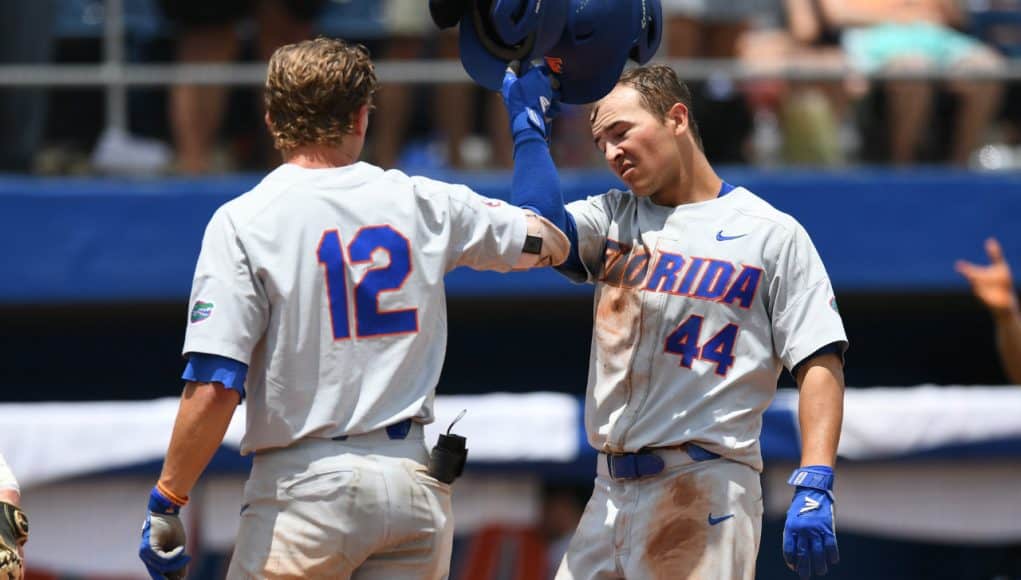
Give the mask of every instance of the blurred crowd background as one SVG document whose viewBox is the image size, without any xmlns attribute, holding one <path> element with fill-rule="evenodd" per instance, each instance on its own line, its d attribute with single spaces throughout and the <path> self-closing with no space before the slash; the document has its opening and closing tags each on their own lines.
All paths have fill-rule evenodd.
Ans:
<svg viewBox="0 0 1021 580">
<path fill-rule="evenodd" d="M 378 96 L 367 159 L 384 167 L 486 169 L 510 167 L 511 153 L 499 97 L 480 88 L 448 65 L 457 63 L 456 32 L 440 32 L 430 21 L 426 2 L 406 0 L 228 0 L 212 3 L 164 0 L 41 0 L 3 3 L 2 63 L 33 66 L 34 70 L 0 72 L 0 117 L 7 128 L 0 144 L 0 163 L 5 170 L 48 175 L 104 173 L 193 174 L 266 169 L 277 161 L 261 125 L 259 75 L 248 68 L 223 68 L 201 84 L 188 84 L 153 71 L 139 70 L 118 87 L 116 66 L 261 62 L 279 45 L 315 35 L 336 36 L 366 44 L 380 63 L 384 84 Z M 751 0 L 744 2 L 665 0 L 664 41 L 657 60 L 673 60 L 695 89 L 697 118 L 709 127 L 704 144 L 713 163 L 816 166 L 944 164 L 994 170 L 1021 166 L 1021 65 L 1021 2 L 1014 0 Z M 568 107 L 554 132 L 553 150 L 560 167 L 585 168 L 602 163 L 584 138 L 585 107 Z M 40 65 L 106 65 L 107 86 L 99 78 L 81 87 L 43 74 Z M 402 83 L 400 64 L 416 61 L 422 71 L 437 70 L 436 82 Z M 122 16 L 111 30 L 107 6 L 120 6 Z"/>
</svg>

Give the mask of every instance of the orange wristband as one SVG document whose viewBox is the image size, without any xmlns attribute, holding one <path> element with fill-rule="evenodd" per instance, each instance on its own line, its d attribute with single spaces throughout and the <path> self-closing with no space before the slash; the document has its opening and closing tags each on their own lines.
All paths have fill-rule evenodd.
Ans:
<svg viewBox="0 0 1021 580">
<path fill-rule="evenodd" d="M 171 491 L 160 482 L 157 482 L 156 486 L 157 490 L 169 500 L 180 507 L 185 506 L 188 502 L 188 496 L 181 496 Z"/>
</svg>

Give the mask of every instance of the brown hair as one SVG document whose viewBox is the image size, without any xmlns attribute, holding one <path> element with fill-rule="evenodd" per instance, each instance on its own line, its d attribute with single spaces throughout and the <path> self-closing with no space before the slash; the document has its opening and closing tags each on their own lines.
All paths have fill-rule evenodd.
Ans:
<svg viewBox="0 0 1021 580">
<path fill-rule="evenodd" d="M 270 119 L 270 130 L 277 150 L 288 151 L 303 145 L 335 145 L 353 131 L 356 116 L 363 105 L 371 105 L 372 97 L 378 86 L 373 64 L 366 48 L 361 45 L 352 45 L 338 39 L 318 38 L 280 47 L 271 56 L 268 66 L 264 97 L 265 107 Z"/>
<path fill-rule="evenodd" d="M 688 122 L 693 137 L 699 148 L 703 148 L 700 132 L 694 115 L 693 104 L 691 93 L 687 85 L 679 79 L 675 71 L 669 65 L 655 64 L 626 70 L 619 79 L 618 83 L 632 88 L 639 93 L 642 105 L 649 112 L 661 119 L 665 119 L 667 113 L 674 104 L 679 102 L 685 105 L 688 111 Z"/>
</svg>

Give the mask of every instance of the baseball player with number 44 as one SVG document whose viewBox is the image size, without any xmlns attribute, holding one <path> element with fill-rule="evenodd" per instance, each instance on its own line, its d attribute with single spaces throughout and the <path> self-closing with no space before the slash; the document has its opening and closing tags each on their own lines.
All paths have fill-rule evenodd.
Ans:
<svg viewBox="0 0 1021 580">
<path fill-rule="evenodd" d="M 559 271 L 573 280 L 595 284 L 594 325 L 585 413 L 588 442 L 600 452 L 593 494 L 556 576 L 558 580 L 630 579 L 753 579 L 759 543 L 762 513 L 760 433 L 763 413 L 775 394 L 777 379 L 785 366 L 795 377 L 800 390 L 801 465 L 788 479 L 794 491 L 783 534 L 783 557 L 802 578 L 824 573 L 839 560 L 834 525 L 833 470 L 843 411 L 843 354 L 848 344 L 825 267 L 803 226 L 748 190 L 722 181 L 704 155 L 689 91 L 669 66 L 653 65 L 629 70 L 591 109 L 591 136 L 612 171 L 629 187 L 564 205 L 553 165 L 542 146 L 527 150 L 532 187 L 515 189 L 512 202 L 541 213 L 569 236 L 572 251 Z M 525 102 L 557 101 L 547 74 L 525 85 L 508 69 L 504 93 L 526 91 Z M 549 134 L 540 114 L 528 115 L 537 141 Z"/>
<path fill-rule="evenodd" d="M 188 359 L 183 378 L 187 381 L 160 478 L 151 492 L 138 553 L 153 578 L 183 578 L 187 563 L 185 529 L 178 514 L 223 437 L 238 402 L 247 397 L 246 426 L 241 452 L 256 455 L 241 499 L 241 524 L 227 577 L 234 579 L 298 578 L 378 580 L 445 579 L 452 548 L 451 483 L 463 467 L 463 438 L 444 436 L 430 457 L 423 441 L 423 424 L 432 421 L 434 392 L 444 358 L 446 338 L 445 273 L 458 266 L 503 271 L 558 264 L 567 257 L 567 238 L 546 220 L 529 211 L 480 196 L 467 188 L 359 163 L 377 82 L 367 51 L 339 40 L 317 39 L 279 48 L 269 61 L 265 93 L 267 125 L 285 161 L 252 190 L 219 207 L 208 224 L 196 268 L 184 352 Z"/>
</svg>

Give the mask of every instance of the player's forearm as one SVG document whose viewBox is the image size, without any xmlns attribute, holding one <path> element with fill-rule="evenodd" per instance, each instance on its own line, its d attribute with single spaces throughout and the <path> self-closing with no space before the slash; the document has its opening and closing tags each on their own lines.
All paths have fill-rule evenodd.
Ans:
<svg viewBox="0 0 1021 580">
<path fill-rule="evenodd" d="M 536 130 L 530 139 L 515 140 L 514 157 L 514 167 L 511 188 L 511 200 L 515 205 L 531 208 L 554 224 L 560 231 L 566 231 L 566 211 L 557 171 L 550 154 L 548 146 Z"/>
<path fill-rule="evenodd" d="M 843 415 L 844 382 L 842 365 L 839 357 L 834 354 L 827 354 L 815 358 L 807 363 L 799 374 L 799 423 L 802 439 L 801 466 L 824 465 L 832 467 L 835 463 Z"/>
<path fill-rule="evenodd" d="M 216 383 L 200 383 L 188 382 L 184 390 L 167 454 L 159 481 L 162 487 L 181 497 L 188 495 L 221 443 L 240 399 L 239 393 Z"/>
<path fill-rule="evenodd" d="M 1002 363 L 1008 379 L 1012 384 L 1021 385 L 1021 313 L 1016 306 L 1000 313 L 994 313 L 994 319 L 996 324 L 997 342 Z"/>
</svg>

